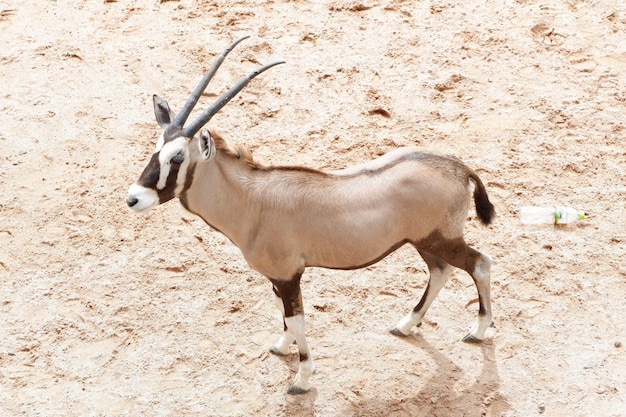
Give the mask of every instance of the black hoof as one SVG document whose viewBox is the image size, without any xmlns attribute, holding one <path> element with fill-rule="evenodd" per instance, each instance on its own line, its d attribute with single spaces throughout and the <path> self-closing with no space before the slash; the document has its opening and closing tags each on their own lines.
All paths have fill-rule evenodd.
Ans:
<svg viewBox="0 0 626 417">
<path fill-rule="evenodd" d="M 270 348 L 269 352 L 277 356 L 287 356 L 288 354 L 283 353 L 274 346 L 275 347 Z"/>
<path fill-rule="evenodd" d="M 389 331 L 393 335 L 400 337 L 404 337 L 409 336 L 401 332 L 398 328 L 395 327 Z"/>
<path fill-rule="evenodd" d="M 293 385 L 291 386 L 290 386 L 288 390 L 288 394 L 294 395 L 301 394 L 305 393 L 309 391 L 308 389 L 303 389 L 299 387 Z"/>
<path fill-rule="evenodd" d="M 474 336 L 470 334 L 467 334 L 462 340 L 464 341 L 462 342 L 474 344 L 482 343 L 483 339 L 479 339 Z"/>
</svg>

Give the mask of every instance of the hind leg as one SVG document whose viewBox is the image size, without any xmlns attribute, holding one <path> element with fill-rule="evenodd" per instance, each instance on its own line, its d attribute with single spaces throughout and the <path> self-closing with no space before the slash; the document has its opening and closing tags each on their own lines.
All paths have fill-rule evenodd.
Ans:
<svg viewBox="0 0 626 417">
<path fill-rule="evenodd" d="M 481 342 L 484 338 L 487 328 L 493 324 L 491 305 L 490 286 L 490 269 L 492 261 L 490 256 L 481 253 L 470 248 L 477 255 L 473 270 L 469 272 L 473 279 L 477 288 L 479 297 L 479 313 L 474 323 L 469 332 L 463 339 L 464 342 L 473 343 Z"/>
<path fill-rule="evenodd" d="M 440 291 L 445 285 L 451 274 L 452 270 L 451 266 L 439 258 L 422 251 L 420 251 L 420 254 L 427 264 L 430 274 L 429 282 L 422 297 L 419 302 L 412 311 L 399 321 L 395 328 L 391 330 L 391 333 L 398 336 L 408 336 L 412 327 L 421 325 L 421 322 L 426 312 Z"/>
<path fill-rule="evenodd" d="M 490 292 L 490 269 L 492 261 L 489 256 L 481 253 L 467 245 L 462 237 L 451 239 L 444 238 L 441 233 L 434 233 L 426 238 L 413 244 L 421 253 L 425 252 L 440 259 L 441 261 L 468 272 L 473 279 L 478 292 L 479 302 L 479 310 L 478 315 L 468 334 L 464 337 L 463 341 L 473 343 L 480 342 L 484 339 L 486 330 L 492 323 L 492 316 Z"/>
</svg>

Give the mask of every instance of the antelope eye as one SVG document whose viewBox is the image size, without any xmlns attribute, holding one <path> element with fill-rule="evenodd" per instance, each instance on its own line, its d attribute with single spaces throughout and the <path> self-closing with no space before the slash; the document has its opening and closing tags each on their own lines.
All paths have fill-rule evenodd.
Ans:
<svg viewBox="0 0 626 417">
<path fill-rule="evenodd" d="M 178 154 L 171 158 L 171 163 L 175 164 L 179 164 L 183 163 L 184 159 L 184 158 L 183 154 Z"/>
</svg>

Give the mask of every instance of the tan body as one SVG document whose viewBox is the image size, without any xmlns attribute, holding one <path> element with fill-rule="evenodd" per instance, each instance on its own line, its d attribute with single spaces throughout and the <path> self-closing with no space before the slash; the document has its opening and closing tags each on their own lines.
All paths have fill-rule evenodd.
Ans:
<svg viewBox="0 0 626 417">
<path fill-rule="evenodd" d="M 180 196 L 186 208 L 229 237 L 242 252 L 251 267 L 270 278 L 288 279 L 310 266 L 344 269 L 353 269 L 373 263 L 403 243 L 424 240 L 436 229 L 445 238 L 453 239 L 462 236 L 462 230 L 471 199 L 470 170 L 457 159 L 426 155 L 413 148 L 402 148 L 359 166 L 329 173 L 299 168 L 265 168 L 251 161 L 249 156 L 237 157 L 237 151 L 231 151 L 218 135 L 211 132 L 218 148 L 214 163 L 201 163 L 196 166 L 190 188 Z M 422 156 L 417 160 L 408 158 L 413 155 Z"/>
</svg>

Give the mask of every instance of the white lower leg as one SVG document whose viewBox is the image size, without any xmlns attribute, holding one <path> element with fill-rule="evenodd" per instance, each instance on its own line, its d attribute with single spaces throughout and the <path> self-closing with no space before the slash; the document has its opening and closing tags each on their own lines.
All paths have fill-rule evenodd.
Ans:
<svg viewBox="0 0 626 417">
<path fill-rule="evenodd" d="M 288 328 L 284 330 L 283 334 L 278 341 L 270 350 L 273 353 L 279 355 L 286 355 L 290 353 L 289 347 L 292 345 L 295 340 L 294 334 Z M 281 312 L 284 320 L 284 306 L 282 301 L 279 296 L 274 295 L 274 301 L 277 307 Z"/>
<path fill-rule="evenodd" d="M 293 343 L 295 341 L 295 337 L 286 330 L 275 345 L 271 348 L 271 352 L 275 354 L 282 355 L 288 355 L 290 352 L 290 347 Z"/>
<path fill-rule="evenodd" d="M 445 285 L 452 271 L 452 267 L 447 267 L 442 270 L 433 268 L 431 271 L 429 283 L 426 292 L 423 296 L 424 298 L 420 302 L 419 308 L 417 311 L 413 310 L 399 321 L 392 332 L 396 334 L 400 333 L 405 336 L 409 334 L 412 327 L 415 326 L 419 326 L 426 312 L 440 291 Z"/>
<path fill-rule="evenodd" d="M 490 295 L 490 269 L 492 261 L 490 256 L 483 254 L 476 265 L 472 275 L 476 284 L 479 296 L 480 308 L 479 314 L 471 328 L 468 335 L 463 340 L 473 342 L 478 342 L 484 340 L 486 331 L 492 324 L 491 296 Z"/>
<path fill-rule="evenodd" d="M 401 319 L 394 328 L 393 333 L 398 332 L 405 336 L 409 334 L 412 327 L 420 325 L 423 317 L 423 313 L 417 312 L 412 311 Z"/>
<path fill-rule="evenodd" d="M 492 324 L 492 320 L 491 315 L 487 316 L 486 315 L 482 316 L 479 315 L 470 329 L 469 334 L 463 340 L 473 342 L 478 342 L 484 340 L 486 331 Z"/>
<path fill-rule="evenodd" d="M 309 390 L 311 386 L 309 380 L 310 377 L 314 371 L 314 365 L 305 335 L 305 324 L 303 315 L 299 315 L 291 317 L 284 318 L 289 332 L 294 335 L 297 342 L 300 359 L 298 371 L 292 385 L 289 389 L 289 393 L 295 394 L 305 392 Z"/>
</svg>

